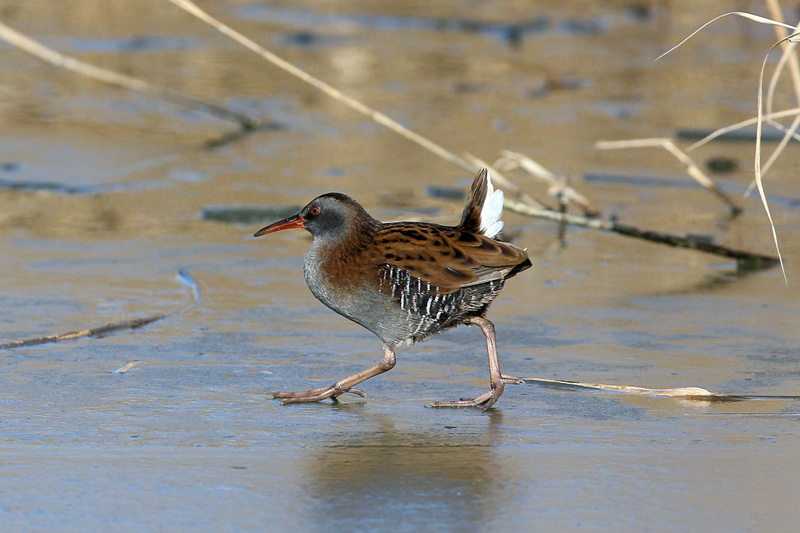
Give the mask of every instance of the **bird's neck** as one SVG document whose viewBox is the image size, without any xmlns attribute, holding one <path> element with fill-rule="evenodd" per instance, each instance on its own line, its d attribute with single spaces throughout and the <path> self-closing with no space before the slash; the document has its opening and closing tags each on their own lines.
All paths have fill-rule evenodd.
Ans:
<svg viewBox="0 0 800 533">
<path fill-rule="evenodd" d="M 359 258 L 372 243 L 382 223 L 363 212 L 363 215 L 352 219 L 342 231 L 315 237 L 306 257 L 306 265 L 313 261 L 315 267 L 326 277 L 334 277 L 338 278 L 346 276 L 348 271 L 352 271 L 359 262 Z"/>
</svg>

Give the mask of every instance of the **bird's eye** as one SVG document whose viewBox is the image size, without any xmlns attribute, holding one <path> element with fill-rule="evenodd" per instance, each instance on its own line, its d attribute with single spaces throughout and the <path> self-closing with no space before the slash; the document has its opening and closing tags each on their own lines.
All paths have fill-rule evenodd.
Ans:
<svg viewBox="0 0 800 533">
<path fill-rule="evenodd" d="M 319 215 L 320 211 L 320 208 L 317 206 L 315 206 L 311 208 L 310 213 L 312 216 L 316 216 Z"/>
</svg>

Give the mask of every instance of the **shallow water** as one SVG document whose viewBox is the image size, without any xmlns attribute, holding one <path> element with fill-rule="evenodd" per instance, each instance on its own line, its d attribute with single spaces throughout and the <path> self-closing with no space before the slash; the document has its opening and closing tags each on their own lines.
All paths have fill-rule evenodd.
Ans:
<svg viewBox="0 0 800 533">
<path fill-rule="evenodd" d="M 461 328 L 399 351 L 397 368 L 364 384 L 367 401 L 349 395 L 338 404 L 281 406 L 265 392 L 320 387 L 378 362 L 382 356 L 377 338 L 322 307 L 307 290 L 300 270 L 309 236 L 293 231 L 253 240 L 252 232 L 325 191 L 349 192 L 378 218 L 456 222 L 471 177 L 290 78 L 165 2 L 88 2 L 0 1 L 3 22 L 67 54 L 233 107 L 273 125 L 232 142 L 205 148 L 237 128 L 217 118 L 60 72 L 8 46 L 2 46 L 0 188 L 0 343 L 177 311 L 192 300 L 176 274 L 185 267 L 205 290 L 200 305 L 140 329 L 94 338 L 0 352 L 0 522 L 5 530 L 236 530 L 348 528 L 374 530 L 556 530 L 635 529 L 790 530 L 800 516 L 796 503 L 800 480 L 797 434 L 800 403 L 792 399 L 698 402 L 526 385 L 510 386 L 492 412 L 424 409 L 423 403 L 481 393 L 488 384 L 483 337 L 475 328 Z M 771 253 L 771 235 L 758 199 L 740 199 L 746 213 L 732 221 L 716 198 L 690 185 L 677 162 L 659 150 L 598 152 L 594 141 L 671 135 L 679 130 L 706 129 L 742 120 L 754 113 L 758 68 L 773 39 L 770 30 L 732 19 L 718 23 L 673 55 L 654 63 L 660 53 L 727 7 L 683 3 L 559 2 L 476 4 L 459 0 L 430 6 L 427 2 L 212 3 L 203 7 L 282 56 L 456 152 L 468 151 L 491 162 L 505 149 L 523 152 L 572 179 L 573 185 L 621 222 L 648 228 L 710 236 L 732 247 Z M 786 287 L 779 269 L 743 273 L 725 259 L 570 227 L 562 240 L 552 223 L 506 214 L 507 235 L 528 249 L 535 267 L 512 280 L 489 314 L 497 326 L 502 370 L 512 375 L 665 388 L 685 386 L 749 395 L 800 395 L 798 304 L 799 213 L 795 171 L 800 153 L 790 145 L 767 185 L 790 280 Z M 749 185 L 753 153 L 751 143 L 731 140 L 692 152 L 699 164 L 719 156 L 737 162 L 739 170 L 713 177 L 734 196 Z M 518 178 L 526 192 L 546 200 L 544 186 Z"/>
</svg>

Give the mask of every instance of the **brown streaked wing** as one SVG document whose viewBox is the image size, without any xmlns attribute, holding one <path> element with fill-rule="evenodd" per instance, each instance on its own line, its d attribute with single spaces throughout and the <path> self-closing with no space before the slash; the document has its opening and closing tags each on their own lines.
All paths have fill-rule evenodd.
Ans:
<svg viewBox="0 0 800 533">
<path fill-rule="evenodd" d="M 385 224 L 375 237 L 375 249 L 374 265 L 378 268 L 386 264 L 406 270 L 413 276 L 438 288 L 438 293 L 447 294 L 464 287 L 504 278 L 508 273 L 527 259 L 527 253 L 513 245 L 468 232 L 461 231 L 456 227 L 452 227 L 421 223 L 401 223 Z"/>
</svg>

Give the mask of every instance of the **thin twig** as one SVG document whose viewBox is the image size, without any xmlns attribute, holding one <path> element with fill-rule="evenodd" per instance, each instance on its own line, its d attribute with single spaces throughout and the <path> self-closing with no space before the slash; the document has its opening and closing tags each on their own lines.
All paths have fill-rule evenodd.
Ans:
<svg viewBox="0 0 800 533">
<path fill-rule="evenodd" d="M 95 337 L 101 335 L 123 330 L 137 329 L 165 318 L 185 313 L 202 302 L 203 296 L 201 288 L 191 275 L 186 270 L 180 269 L 178 279 L 190 289 L 191 301 L 181 309 L 171 313 L 155 315 L 111 323 L 100 326 L 77 331 L 9 342 L 0 344 L 0 349 L 9 349 L 53 343 L 62 341 L 87 337 Z"/>
<path fill-rule="evenodd" d="M 35 56 L 44 61 L 56 66 L 108 84 L 121 87 L 162 99 L 168 100 L 185 107 L 202 109 L 221 118 L 236 122 L 245 132 L 260 127 L 256 121 L 245 115 L 226 108 L 168 88 L 158 86 L 142 80 L 118 73 L 83 62 L 73 57 L 62 54 L 22 34 L 8 26 L 0 22 L 0 38 L 12 45 Z"/>
</svg>

